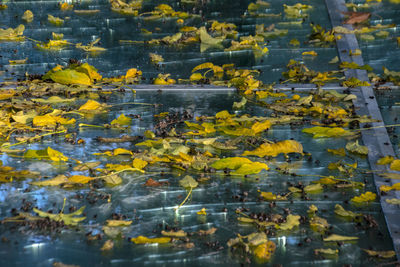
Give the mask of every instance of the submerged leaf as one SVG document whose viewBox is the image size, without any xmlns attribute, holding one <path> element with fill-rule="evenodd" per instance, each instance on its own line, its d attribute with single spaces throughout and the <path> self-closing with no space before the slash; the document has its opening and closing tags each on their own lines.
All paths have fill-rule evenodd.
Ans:
<svg viewBox="0 0 400 267">
<path fill-rule="evenodd" d="M 161 244 L 168 243 L 172 240 L 171 239 L 170 237 L 150 238 L 143 236 L 139 236 L 135 238 L 131 238 L 131 241 L 135 243 L 136 244 L 145 244 L 154 243 Z"/>
<path fill-rule="evenodd" d="M 289 214 L 286 219 L 286 222 L 280 224 L 275 227 L 282 230 L 290 230 L 299 225 L 300 225 L 300 218 L 302 218 L 298 215 L 295 215 Z"/>
<path fill-rule="evenodd" d="M 376 198 L 376 194 L 368 191 L 369 192 L 364 193 L 359 196 L 356 196 L 351 199 L 352 202 L 359 203 L 364 203 L 374 201 Z"/>
<path fill-rule="evenodd" d="M 360 239 L 358 237 L 350 236 L 344 236 L 335 234 L 331 234 L 331 235 L 325 238 L 323 238 L 323 241 L 328 242 L 346 241 L 352 241 Z"/>
</svg>

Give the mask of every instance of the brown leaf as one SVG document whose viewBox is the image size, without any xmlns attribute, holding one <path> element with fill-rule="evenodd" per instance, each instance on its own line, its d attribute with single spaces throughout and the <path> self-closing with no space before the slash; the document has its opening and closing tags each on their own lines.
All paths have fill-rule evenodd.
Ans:
<svg viewBox="0 0 400 267">
<path fill-rule="evenodd" d="M 144 185 L 144 186 L 155 187 L 159 186 L 168 185 L 169 183 L 167 181 L 161 182 L 156 181 L 151 178 L 149 178 Z"/>
<path fill-rule="evenodd" d="M 347 19 L 342 23 L 347 24 L 354 24 L 363 22 L 369 19 L 371 15 L 371 13 L 367 12 L 353 12 L 348 15 L 350 15 L 348 19 Z"/>
</svg>

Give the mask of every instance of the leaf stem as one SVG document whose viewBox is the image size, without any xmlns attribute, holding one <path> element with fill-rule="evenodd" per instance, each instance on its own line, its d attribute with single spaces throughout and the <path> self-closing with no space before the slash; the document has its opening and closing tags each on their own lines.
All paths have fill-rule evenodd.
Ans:
<svg viewBox="0 0 400 267">
<path fill-rule="evenodd" d="M 176 209 L 175 207 L 175 211 L 176 211 L 185 204 L 185 203 L 188 199 L 192 193 L 193 187 L 190 187 L 190 190 L 186 197 L 182 202 Z"/>
</svg>

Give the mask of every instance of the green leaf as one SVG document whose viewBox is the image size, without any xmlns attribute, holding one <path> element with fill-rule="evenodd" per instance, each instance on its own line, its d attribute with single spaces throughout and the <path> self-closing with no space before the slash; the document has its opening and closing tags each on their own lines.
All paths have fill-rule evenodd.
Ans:
<svg viewBox="0 0 400 267">
<path fill-rule="evenodd" d="M 355 142 L 350 142 L 346 144 L 346 149 L 351 152 L 363 155 L 367 155 L 369 151 L 368 148 L 368 147 L 360 145 L 359 144 L 357 139 Z"/>
<path fill-rule="evenodd" d="M 194 180 L 192 176 L 186 175 L 184 178 L 179 181 L 180 186 L 181 186 L 187 189 L 190 188 L 188 189 L 192 188 L 196 188 L 198 186 L 198 182 L 195 180 Z"/>
<path fill-rule="evenodd" d="M 345 210 L 341 205 L 337 204 L 335 206 L 334 213 L 340 216 L 353 219 L 362 215 L 361 213 L 355 213 L 351 211 Z"/>
</svg>

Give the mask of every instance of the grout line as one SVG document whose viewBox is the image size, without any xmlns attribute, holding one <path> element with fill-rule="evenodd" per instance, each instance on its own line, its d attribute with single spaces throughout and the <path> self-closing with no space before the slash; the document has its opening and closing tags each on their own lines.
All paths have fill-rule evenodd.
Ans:
<svg viewBox="0 0 400 267">
<path fill-rule="evenodd" d="M 368 159 L 372 170 L 390 171 L 387 166 L 375 164 L 380 157 L 390 155 L 396 157 L 386 128 L 382 128 L 372 129 L 361 132 L 363 141 L 369 150 Z M 374 119 L 380 120 L 382 122 L 372 123 L 372 127 L 379 126 L 384 126 L 384 124 L 380 110 L 376 100 L 372 86 L 368 86 L 355 89 L 351 89 L 351 92 L 357 96 L 357 99 L 353 101 L 357 115 L 369 115 Z M 400 223 L 400 209 L 397 205 L 393 205 L 386 203 L 385 199 L 395 198 L 399 198 L 399 194 L 395 192 L 390 192 L 386 195 L 380 195 L 380 201 L 388 229 L 392 238 L 395 251 L 398 259 L 400 259 Z M 364 65 L 362 56 L 349 56 L 350 50 L 360 49 L 355 34 L 340 34 L 343 38 L 337 41 L 337 46 L 339 57 L 341 61 L 355 62 L 360 65 Z M 347 12 L 344 0 L 325 0 L 329 15 L 332 23 L 332 27 L 339 26 L 343 26 L 353 31 L 352 25 L 341 25 L 344 18 L 343 12 Z M 349 70 L 345 72 L 346 78 L 356 77 L 360 80 L 370 82 L 366 70 Z M 384 185 L 390 185 L 395 183 L 392 179 L 388 182 L 377 174 L 373 174 L 375 184 L 379 196 L 379 186 Z M 360 124 L 361 127 L 365 124 Z"/>
</svg>

